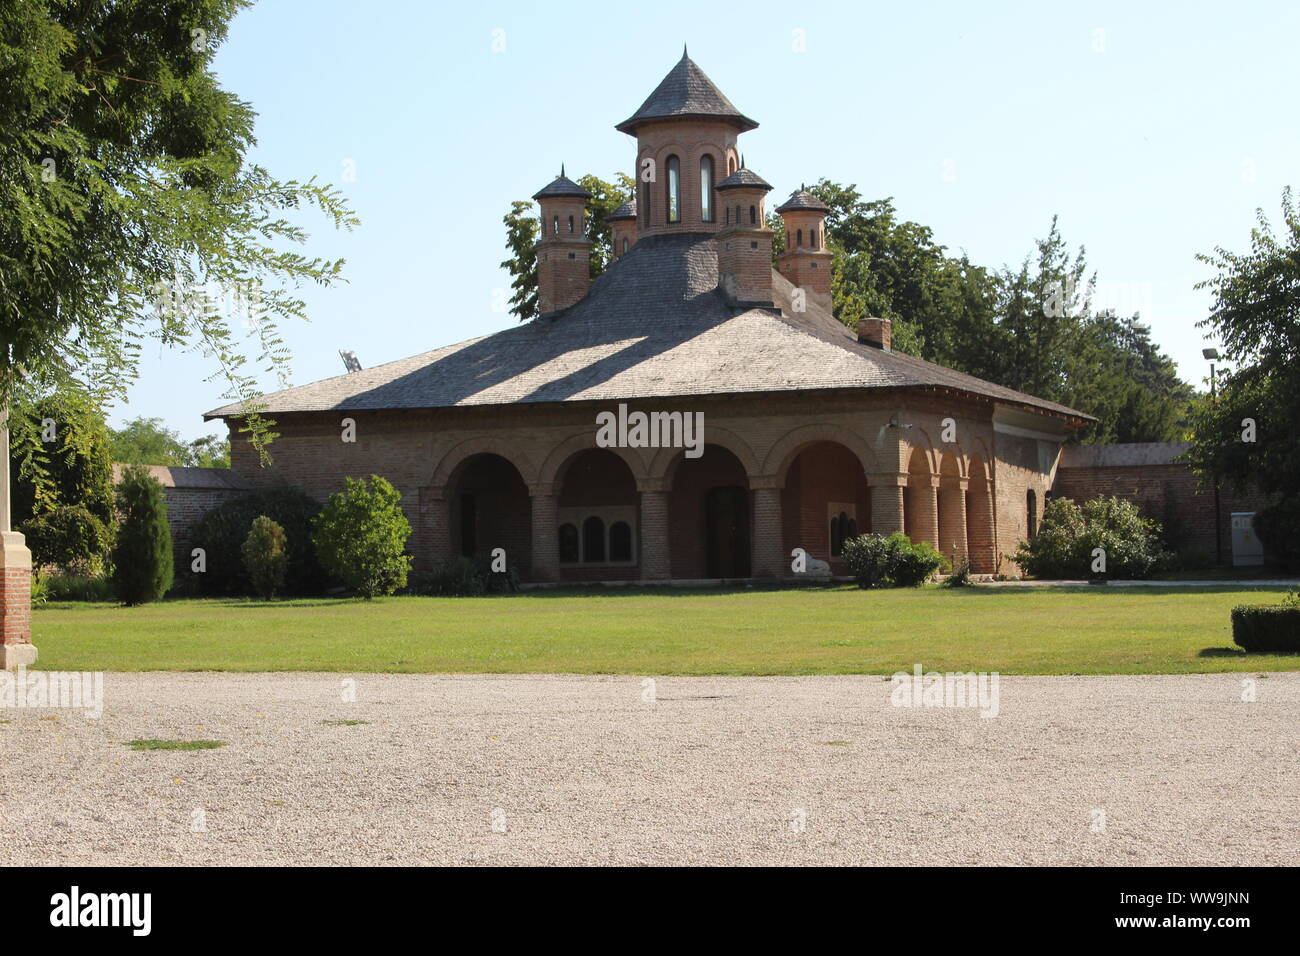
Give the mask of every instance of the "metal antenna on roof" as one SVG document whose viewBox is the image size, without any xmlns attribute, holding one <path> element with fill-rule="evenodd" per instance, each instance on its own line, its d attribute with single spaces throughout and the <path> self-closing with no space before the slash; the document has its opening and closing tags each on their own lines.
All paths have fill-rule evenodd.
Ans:
<svg viewBox="0 0 1300 956">
<path fill-rule="evenodd" d="M 565 167 L 563 161 L 562 163 L 560 177 L 563 178 L 565 177 Z"/>
</svg>

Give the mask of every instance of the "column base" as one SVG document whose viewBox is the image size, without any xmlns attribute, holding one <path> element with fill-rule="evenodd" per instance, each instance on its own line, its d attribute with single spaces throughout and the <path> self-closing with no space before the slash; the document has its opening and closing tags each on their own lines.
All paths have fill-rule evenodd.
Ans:
<svg viewBox="0 0 1300 956">
<path fill-rule="evenodd" d="M 38 650 L 33 644 L 6 644 L 0 646 L 0 671 L 29 667 L 35 663 L 38 657 Z"/>
</svg>

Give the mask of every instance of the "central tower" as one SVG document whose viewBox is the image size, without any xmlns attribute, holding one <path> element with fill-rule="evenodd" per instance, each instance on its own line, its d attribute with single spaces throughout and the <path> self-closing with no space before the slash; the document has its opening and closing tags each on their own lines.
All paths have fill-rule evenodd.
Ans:
<svg viewBox="0 0 1300 956">
<path fill-rule="evenodd" d="M 724 228 L 723 209 L 717 191 L 718 184 L 741 168 L 736 139 L 740 133 L 756 128 L 758 123 L 740 113 L 684 51 L 682 58 L 632 116 L 615 128 L 637 138 L 636 182 L 637 238 L 668 233 L 715 233 Z"/>
</svg>

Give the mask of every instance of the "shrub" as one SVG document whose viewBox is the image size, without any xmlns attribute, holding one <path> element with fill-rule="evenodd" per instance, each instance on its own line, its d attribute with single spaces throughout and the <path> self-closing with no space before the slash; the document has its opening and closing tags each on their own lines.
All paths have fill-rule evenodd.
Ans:
<svg viewBox="0 0 1300 956">
<path fill-rule="evenodd" d="M 242 560 L 242 547 L 256 517 L 267 516 L 282 528 L 286 537 L 286 566 L 284 583 L 279 593 L 299 595 L 324 593 L 331 581 L 319 563 L 312 542 L 313 520 L 321 509 L 320 504 L 299 489 L 285 485 L 254 492 L 229 501 L 209 512 L 194 525 L 190 538 L 191 546 L 205 549 L 206 570 L 200 574 L 191 573 L 189 563 L 185 564 L 185 581 L 202 593 L 212 595 L 257 594 Z"/>
<path fill-rule="evenodd" d="M 971 585 L 971 571 L 968 559 L 963 556 L 944 583 L 949 587 L 964 587 Z"/>
<path fill-rule="evenodd" d="M 468 557 L 458 556 L 439 563 L 431 571 L 423 571 L 413 576 L 410 589 L 415 594 L 431 596 L 475 596 L 483 594 L 485 590 L 485 583 L 474 560 Z"/>
<path fill-rule="evenodd" d="M 1254 528 L 1269 558 L 1283 567 L 1287 572 L 1300 573 L 1300 499 L 1288 498 L 1259 510 L 1254 517 Z"/>
<path fill-rule="evenodd" d="M 38 607 L 44 605 L 50 597 L 49 578 L 47 574 L 34 569 L 30 577 L 30 607 Z"/>
<path fill-rule="evenodd" d="M 1065 498 L 1051 500 L 1044 511 L 1040 530 L 1033 540 L 1021 543 L 1013 558 L 1029 575 L 1040 578 L 1078 578 L 1103 576 L 1107 578 L 1144 578 L 1172 561 L 1172 556 L 1162 550 L 1159 523 L 1143 516 L 1132 502 L 1116 497 L 1090 499 L 1081 507 Z M 1094 551 L 1099 548 L 1105 551 L 1105 574 L 1093 573 Z"/>
<path fill-rule="evenodd" d="M 101 570 L 112 547 L 114 526 L 108 525 L 82 505 L 72 504 L 57 507 L 51 511 L 29 519 L 17 528 L 24 534 L 35 565 L 65 569 L 86 573 L 94 573 Z"/>
<path fill-rule="evenodd" d="M 412 529 L 399 504 L 401 495 L 386 479 L 373 474 L 368 480 L 345 478 L 345 490 L 331 496 L 326 506 L 316 518 L 313 539 L 321 565 L 368 600 L 379 594 L 389 594 L 406 585 L 411 558 L 403 551 Z"/>
<path fill-rule="evenodd" d="M 72 601 L 107 602 L 115 599 L 115 593 L 111 579 L 105 575 L 88 575 L 65 572 L 53 572 L 47 576 L 48 593 L 50 601 Z"/>
<path fill-rule="evenodd" d="M 847 540 L 844 544 L 842 555 L 846 564 L 854 574 L 860 587 L 869 588 L 880 586 L 912 587 L 925 583 L 944 563 L 943 556 L 926 542 L 913 543 L 900 531 L 886 537 L 878 534 L 866 534 Z"/>
<path fill-rule="evenodd" d="M 170 589 L 173 579 L 172 541 L 167 519 L 167 510 L 162 487 L 142 466 L 130 466 L 124 472 L 117 490 L 117 508 L 122 518 L 113 555 L 113 586 L 118 600 L 127 605 L 136 605 L 159 599 Z"/>
<path fill-rule="evenodd" d="M 254 519 L 251 529 L 242 546 L 243 565 L 256 592 L 268 601 L 275 593 L 283 588 L 287 565 L 286 536 L 282 527 L 264 514 Z"/>
<path fill-rule="evenodd" d="M 1234 642 L 1248 652 L 1287 652 L 1300 653 L 1300 602 L 1290 599 L 1277 605 L 1248 605 L 1235 607 L 1231 613 Z"/>
</svg>

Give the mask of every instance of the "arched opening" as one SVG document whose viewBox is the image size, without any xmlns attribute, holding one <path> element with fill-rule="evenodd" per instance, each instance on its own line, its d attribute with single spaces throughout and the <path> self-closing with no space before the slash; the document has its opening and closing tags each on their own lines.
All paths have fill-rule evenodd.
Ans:
<svg viewBox="0 0 1300 956">
<path fill-rule="evenodd" d="M 574 216 L 570 215 L 568 218 L 568 231 L 571 235 L 575 230 L 575 225 Z"/>
<path fill-rule="evenodd" d="M 622 253 L 626 254 L 628 247 L 628 238 L 623 236 L 622 241 Z"/>
<path fill-rule="evenodd" d="M 803 232 L 800 228 L 797 232 L 797 247 L 802 248 L 803 246 Z"/>
<path fill-rule="evenodd" d="M 967 553 L 966 512 L 965 503 L 966 481 L 961 477 L 958 456 L 955 449 L 941 452 L 940 477 L 938 500 L 938 527 L 939 537 L 937 548 L 951 561 L 960 561 Z"/>
<path fill-rule="evenodd" d="M 452 553 L 469 557 L 486 557 L 499 547 L 505 550 L 507 565 L 526 575 L 531 566 L 531 501 L 526 484 L 517 468 L 505 458 L 492 453 L 482 453 L 468 457 L 456 470 L 448 483 L 450 510 Z"/>
<path fill-rule="evenodd" d="M 851 450 L 838 442 L 824 440 L 811 443 L 801 449 L 789 465 L 782 494 L 782 509 L 784 554 L 788 556 L 794 548 L 803 548 L 809 556 L 830 562 L 833 573 L 848 573 L 842 562 L 843 543 L 850 538 L 871 530 L 871 510 L 870 493 L 862 463 Z"/>
<path fill-rule="evenodd" d="M 700 187 L 701 219 L 706 222 L 714 222 L 714 216 L 712 198 L 714 179 L 714 172 L 713 157 L 706 155 L 700 159 Z"/>
<path fill-rule="evenodd" d="M 1038 529 L 1037 497 L 1034 489 L 1029 489 L 1026 494 L 1026 520 L 1027 536 L 1030 540 L 1036 536 Z"/>
<path fill-rule="evenodd" d="M 559 216 L 555 215 L 553 218 L 553 235 L 558 236 L 560 233 L 560 225 Z"/>
<path fill-rule="evenodd" d="M 818 231 L 815 227 L 810 230 L 810 245 L 813 250 L 817 250 L 819 240 L 818 235 Z"/>
<path fill-rule="evenodd" d="M 751 225 L 757 224 L 757 214 L 755 205 L 750 205 L 749 210 L 749 221 Z"/>
<path fill-rule="evenodd" d="M 752 507 L 750 501 L 748 477 L 740 461 L 728 448 L 706 443 L 699 458 L 686 458 L 684 452 L 676 457 L 668 470 L 672 481 L 668 504 L 671 575 L 675 578 L 724 578 L 749 577 L 751 568 L 750 533 Z"/>
<path fill-rule="evenodd" d="M 668 223 L 675 223 L 680 221 L 680 162 L 677 156 L 668 156 L 666 163 L 666 218 Z"/>
<path fill-rule="evenodd" d="M 628 580 L 639 576 L 636 544 L 639 525 L 639 495 L 634 477 L 626 462 L 612 450 L 595 448 L 576 452 L 561 468 L 558 475 L 557 518 L 559 532 L 560 574 L 563 580 Z"/>
</svg>

